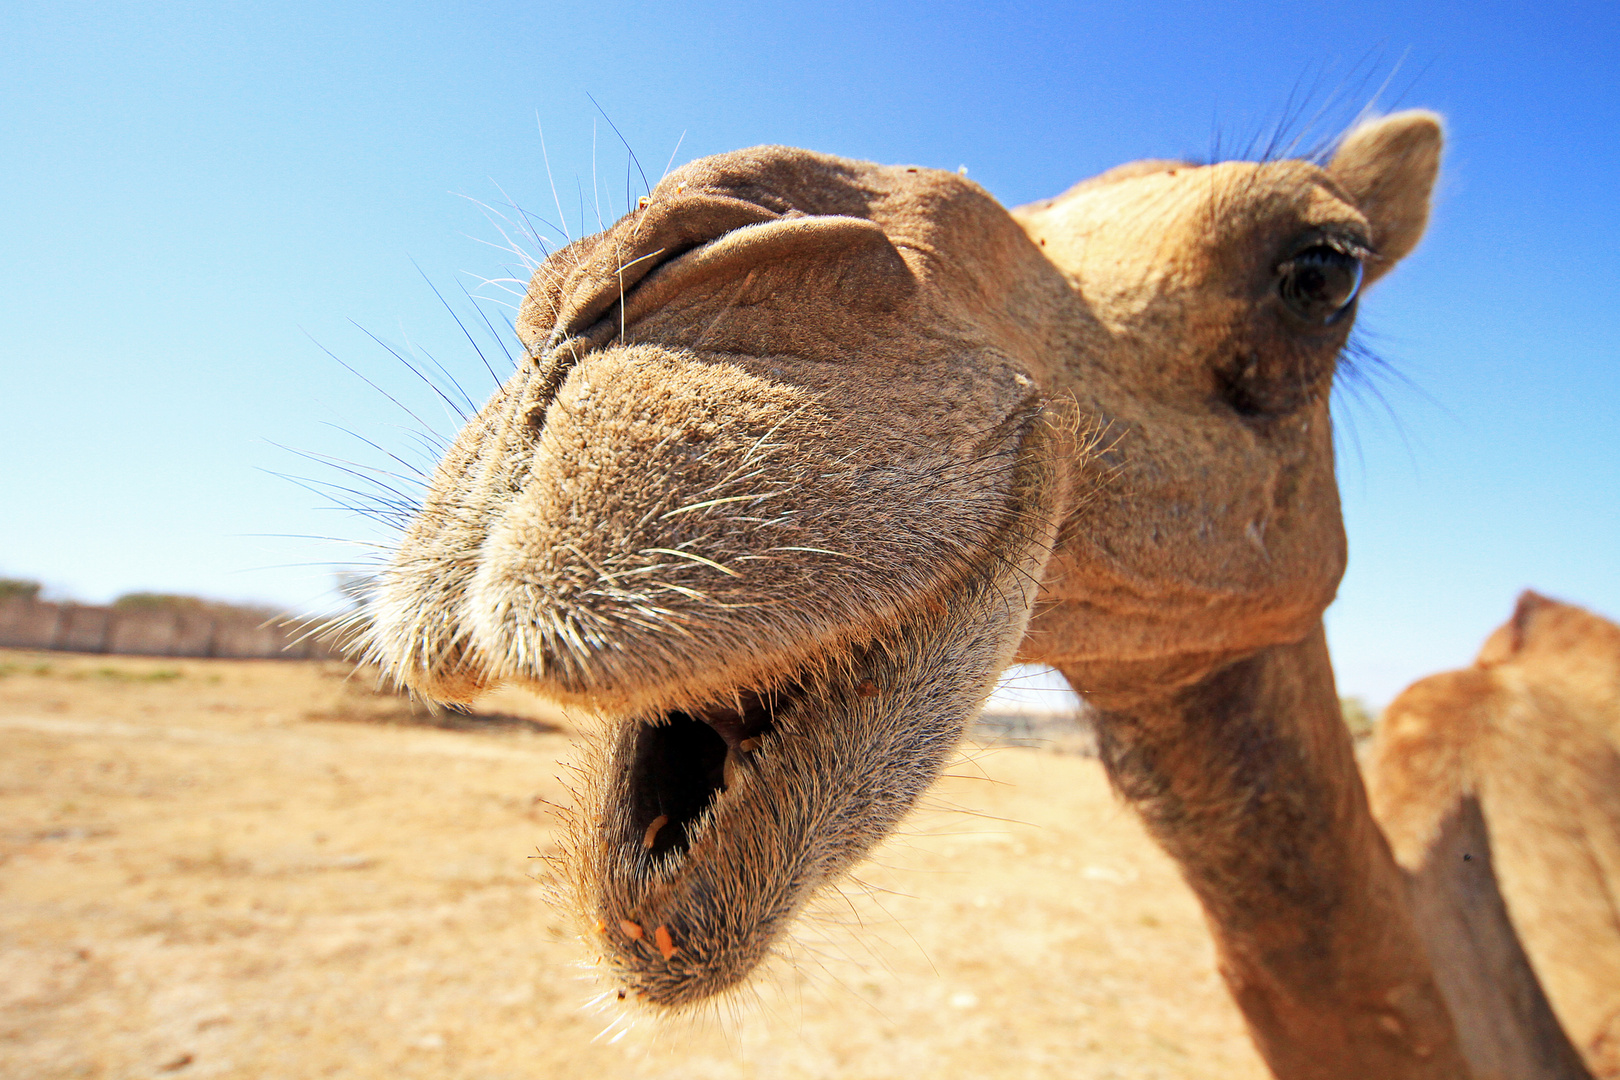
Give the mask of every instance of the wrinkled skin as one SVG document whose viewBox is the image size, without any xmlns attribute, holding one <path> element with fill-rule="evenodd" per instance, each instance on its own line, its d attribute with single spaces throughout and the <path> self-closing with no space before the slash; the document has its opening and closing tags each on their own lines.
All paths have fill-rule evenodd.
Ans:
<svg viewBox="0 0 1620 1080">
<path fill-rule="evenodd" d="M 1459 1076 L 1464 1068 L 1387 848 L 1372 823 L 1337 708 L 1319 623 L 1345 565 L 1327 399 L 1361 285 L 1377 280 L 1420 239 L 1438 163 L 1440 128 L 1430 113 L 1405 113 L 1355 130 L 1329 164 L 1144 162 L 1112 171 L 1047 202 L 1009 212 L 962 176 L 766 147 L 700 160 L 668 176 L 635 213 L 551 257 L 535 274 L 517 326 L 529 355 L 453 446 L 386 574 L 374 611 L 374 652 L 400 680 L 432 698 L 464 702 L 492 683 L 513 682 L 617 718 L 588 772 L 563 869 L 573 905 L 606 970 L 633 999 L 678 1010 L 739 984 L 770 950 L 811 894 L 880 841 L 936 776 L 1001 669 L 1014 658 L 1054 664 L 1102 710 L 1105 765 L 1182 867 L 1210 915 L 1226 976 L 1272 1069 L 1285 1076 Z"/>
</svg>

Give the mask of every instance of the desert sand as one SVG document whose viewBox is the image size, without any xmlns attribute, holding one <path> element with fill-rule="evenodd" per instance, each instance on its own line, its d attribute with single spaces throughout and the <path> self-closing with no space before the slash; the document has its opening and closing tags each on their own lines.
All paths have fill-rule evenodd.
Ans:
<svg viewBox="0 0 1620 1080">
<path fill-rule="evenodd" d="M 1262 1078 L 1265 1074 L 1214 971 L 1213 951 L 1193 897 L 1110 790 L 1095 760 L 1050 749 L 971 746 L 900 835 L 815 910 L 758 985 L 706 1018 L 670 1022 L 627 1011 L 580 965 L 579 927 L 544 900 L 542 855 L 554 848 L 577 721 L 513 690 L 479 703 L 488 720 L 415 711 L 335 662 L 162 660 L 0 650 L 0 1077 L 776 1078 L 1065 1077 Z"/>
</svg>

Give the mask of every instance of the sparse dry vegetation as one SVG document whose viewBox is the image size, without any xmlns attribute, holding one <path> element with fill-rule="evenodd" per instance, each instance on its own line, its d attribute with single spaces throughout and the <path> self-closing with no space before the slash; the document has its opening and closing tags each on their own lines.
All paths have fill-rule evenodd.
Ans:
<svg viewBox="0 0 1620 1080">
<path fill-rule="evenodd" d="M 41 585 L 38 581 L 20 579 L 0 578 L 0 601 L 16 599 L 31 601 L 37 599 L 41 591 Z"/>
<path fill-rule="evenodd" d="M 1378 719 L 1378 712 L 1359 696 L 1340 697 L 1341 714 L 1352 736 L 1358 744 L 1368 739 L 1374 734 Z"/>
</svg>

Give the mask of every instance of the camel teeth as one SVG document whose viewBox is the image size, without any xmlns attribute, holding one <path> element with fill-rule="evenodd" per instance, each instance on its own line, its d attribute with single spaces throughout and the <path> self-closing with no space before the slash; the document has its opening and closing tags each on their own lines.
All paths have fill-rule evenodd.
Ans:
<svg viewBox="0 0 1620 1080">
<path fill-rule="evenodd" d="M 644 849 L 651 851 L 654 846 L 657 834 L 663 827 L 669 823 L 669 816 L 661 814 L 653 819 L 648 825 L 644 833 L 642 842 Z"/>
</svg>

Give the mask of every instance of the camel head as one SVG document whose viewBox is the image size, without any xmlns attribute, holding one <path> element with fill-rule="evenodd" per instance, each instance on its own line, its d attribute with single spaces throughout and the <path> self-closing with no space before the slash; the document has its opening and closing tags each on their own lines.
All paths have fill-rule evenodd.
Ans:
<svg viewBox="0 0 1620 1080">
<path fill-rule="evenodd" d="M 1368 792 L 1375 815 L 1400 865 L 1409 873 L 1419 923 L 1476 1076 L 1620 1076 L 1620 928 L 1615 897 L 1620 896 L 1620 626 L 1590 611 L 1525 591 L 1509 621 L 1492 633 L 1470 667 L 1429 676 L 1409 686 L 1386 708 L 1367 761 Z"/>
<path fill-rule="evenodd" d="M 938 773 L 1003 667 L 1016 657 L 1062 663 L 1085 691 L 1128 696 L 1189 681 L 1231 658 L 1308 633 L 1333 595 L 1344 561 L 1326 402 L 1360 290 L 1412 248 L 1423 229 L 1441 141 L 1435 117 L 1409 112 L 1352 131 L 1330 163 L 1143 163 L 1114 170 L 1046 203 L 1009 212 L 963 176 L 765 147 L 703 159 L 672 173 L 627 217 L 551 256 L 535 273 L 517 323 L 528 355 L 450 449 L 388 569 L 373 610 L 373 651 L 397 678 L 426 696 L 457 703 L 496 683 L 519 683 L 607 717 L 562 864 L 572 903 L 611 974 L 635 998 L 677 1009 L 735 985 L 767 954 L 808 898 L 886 835 Z"/>
</svg>

